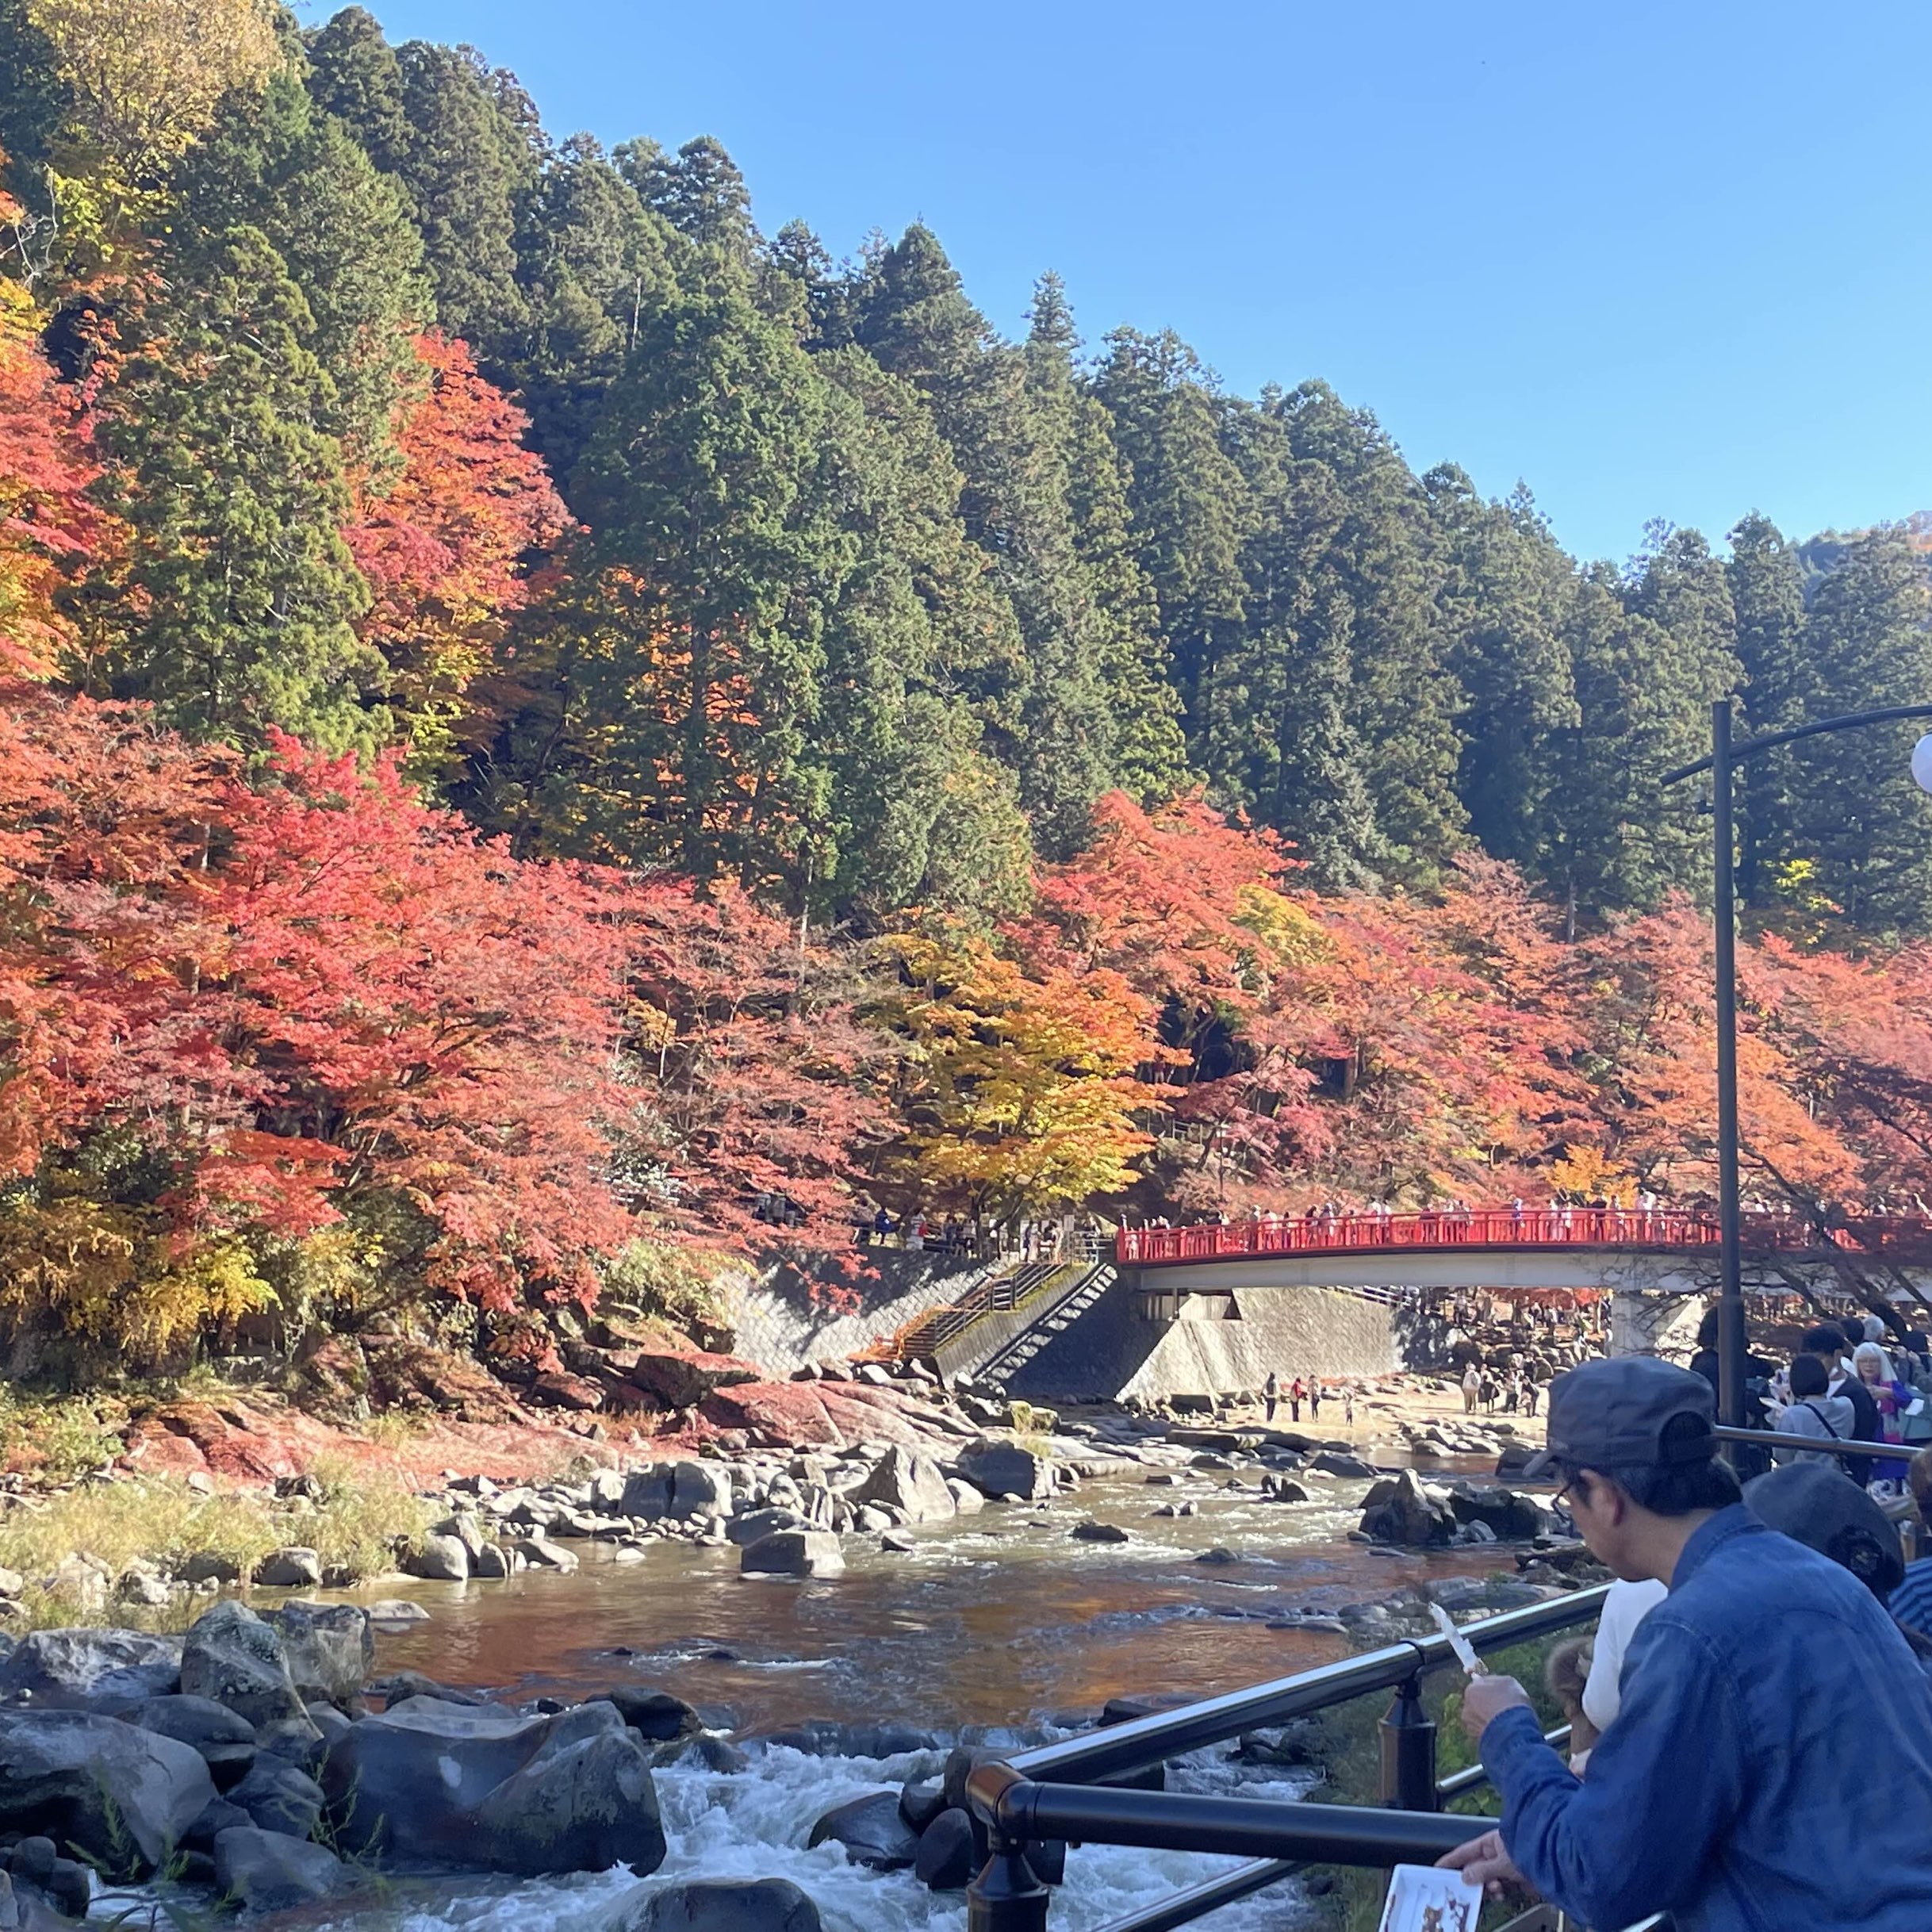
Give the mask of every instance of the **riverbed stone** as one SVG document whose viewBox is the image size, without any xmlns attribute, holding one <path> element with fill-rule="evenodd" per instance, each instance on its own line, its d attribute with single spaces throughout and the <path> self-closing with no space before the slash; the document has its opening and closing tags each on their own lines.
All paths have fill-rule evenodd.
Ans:
<svg viewBox="0 0 1932 1932">
<path fill-rule="evenodd" d="M 323 1780 L 339 1838 L 355 1853 L 400 1861 L 477 1867 L 531 1876 L 627 1864 L 641 1874 L 657 1869 L 665 1849 L 647 1748 L 609 1701 L 598 1700 L 558 1713 L 525 1717 L 418 1698 L 353 1723 L 329 1751 Z"/>
<path fill-rule="evenodd" d="M 942 1786 L 930 1779 L 908 1781 L 901 1790 L 899 1799 L 899 1811 L 905 1823 L 916 1834 L 923 1831 L 948 1806 Z"/>
<path fill-rule="evenodd" d="M 370 1614 L 358 1604 L 316 1604 L 293 1600 L 266 1613 L 264 1619 L 279 1633 L 291 1679 L 305 1705 L 320 1701 L 339 1706 L 359 1696 L 374 1662 L 374 1648 Z"/>
<path fill-rule="evenodd" d="M 117 1713 L 128 1723 L 189 1745 L 201 1755 L 217 1788 L 225 1788 L 243 1777 L 256 1759 L 258 1746 L 254 1727 L 247 1719 L 225 1706 L 203 1696 L 175 1694 L 141 1700 Z"/>
<path fill-rule="evenodd" d="M 470 1574 L 470 1554 L 462 1540 L 457 1535 L 433 1532 L 425 1534 L 404 1560 L 404 1567 L 408 1574 L 427 1580 L 437 1580 L 461 1582 L 467 1581 Z"/>
<path fill-rule="evenodd" d="M 1129 1533 L 1121 1527 L 1092 1520 L 1087 1520 L 1075 1524 L 1070 1533 L 1073 1539 L 1096 1543 L 1124 1544 L 1131 1540 Z"/>
<path fill-rule="evenodd" d="M 964 1809 L 953 1808 L 942 1811 L 920 1836 L 914 1865 L 915 1876 L 933 1891 L 964 1890 L 973 1876 L 976 1862 L 970 1816 Z"/>
<path fill-rule="evenodd" d="M 745 1547 L 740 1558 L 741 1573 L 818 1577 L 841 1575 L 845 1567 L 838 1536 L 825 1531 L 786 1530 L 774 1532 Z"/>
<path fill-rule="evenodd" d="M 521 1556 L 529 1567 L 569 1574 L 575 1572 L 581 1565 L 577 1554 L 541 1535 L 532 1535 L 519 1539 L 508 1547 L 512 1552 Z"/>
<path fill-rule="evenodd" d="M 1414 1471 L 1405 1470 L 1372 1489 L 1359 1528 L 1363 1533 L 1379 1542 L 1422 1547 L 1439 1547 L 1449 1543 L 1458 1524 L 1447 1492 L 1424 1485 Z"/>
<path fill-rule="evenodd" d="M 1488 1488 L 1459 1484 L 1452 1485 L 1448 1503 L 1457 1520 L 1466 1525 L 1485 1527 L 1497 1539 L 1527 1541 L 1548 1532 L 1554 1519 L 1547 1505 L 1535 1497 L 1502 1487 Z"/>
<path fill-rule="evenodd" d="M 213 1842 L 214 1881 L 218 1892 L 230 1896 L 247 1912 L 262 1914 L 284 1911 L 329 1896 L 343 1887 L 347 1869 L 327 1847 L 254 1827 L 237 1825 L 217 1833 Z"/>
<path fill-rule="evenodd" d="M 181 1689 L 182 1639 L 121 1629 L 55 1628 L 28 1633 L 0 1661 L 0 1699 L 28 1701 L 38 1708 L 90 1709 L 177 1692 Z"/>
<path fill-rule="evenodd" d="M 842 1804 L 822 1815 L 812 1826 L 807 1841 L 808 1848 L 832 1839 L 843 1846 L 849 1862 L 883 1873 L 906 1869 L 914 1865 L 920 1842 L 919 1834 L 908 1824 L 902 1812 L 899 1793 L 882 1790 Z"/>
<path fill-rule="evenodd" d="M 1309 1466 L 1316 1471 L 1335 1476 L 1361 1479 L 1374 1478 L 1381 1473 L 1373 1466 L 1355 1455 L 1328 1450 L 1314 1456 Z"/>
<path fill-rule="evenodd" d="M 320 1554 L 314 1548 L 301 1546 L 286 1546 L 270 1552 L 256 1566 L 254 1580 L 257 1584 L 270 1588 L 312 1588 L 321 1585 L 324 1569 Z"/>
<path fill-rule="evenodd" d="M 225 1793 L 227 1801 L 247 1812 L 251 1823 L 263 1829 L 305 1839 L 312 1835 L 324 1805 L 324 1794 L 316 1781 L 296 1766 L 266 1752 L 259 1754 L 245 1777 Z"/>
<path fill-rule="evenodd" d="M 160 1863 L 216 1794 L 207 1764 L 191 1746 L 109 1717 L 78 1709 L 0 1712 L 0 1830 L 44 1834 L 116 1872 L 142 1876 Z"/>
<path fill-rule="evenodd" d="M 757 1542 L 765 1536 L 784 1530 L 801 1530 L 812 1527 L 806 1517 L 791 1508 L 780 1506 L 757 1508 L 729 1519 L 725 1532 L 730 1542 L 742 1547 Z"/>
<path fill-rule="evenodd" d="M 1055 1488 L 1052 1462 L 1014 1442 L 984 1437 L 963 1447 L 956 1459 L 961 1475 L 987 1497 L 1017 1497 L 1024 1501 L 1051 1497 Z"/>
<path fill-rule="evenodd" d="M 900 1445 L 893 1445 L 847 1497 L 855 1505 L 873 1505 L 902 1512 L 903 1520 L 914 1524 L 949 1520 L 956 1513 L 956 1504 L 937 1463 L 927 1456 Z"/>
<path fill-rule="evenodd" d="M 823 1932 L 821 1915 L 810 1896 L 790 1881 L 776 1877 L 756 1880 L 685 1880 L 651 1892 L 633 1904 L 622 1903 L 604 1932 Z"/>
<path fill-rule="evenodd" d="M 704 1721 L 695 1707 L 665 1691 L 622 1685 L 607 1694 L 628 1727 L 654 1742 L 668 1742 L 696 1735 L 704 1730 Z"/>
<path fill-rule="evenodd" d="M 190 1628 L 183 1643 L 179 1688 L 188 1695 L 208 1697 L 240 1715 L 259 1730 L 278 1723 L 291 1722 L 314 1731 L 291 1677 L 278 1631 L 245 1606 L 232 1600 L 217 1604 Z"/>
<path fill-rule="evenodd" d="M 680 1519 L 716 1516 L 729 1517 L 734 1508 L 733 1493 L 728 1472 L 720 1464 L 696 1461 L 679 1461 L 674 1466 L 671 1498 L 671 1512 Z"/>
<path fill-rule="evenodd" d="M 960 1515 L 976 1514 L 983 1509 L 986 1500 L 981 1491 L 972 1484 L 960 1478 L 947 1478 L 947 1486 L 954 1502 L 956 1512 Z"/>
</svg>

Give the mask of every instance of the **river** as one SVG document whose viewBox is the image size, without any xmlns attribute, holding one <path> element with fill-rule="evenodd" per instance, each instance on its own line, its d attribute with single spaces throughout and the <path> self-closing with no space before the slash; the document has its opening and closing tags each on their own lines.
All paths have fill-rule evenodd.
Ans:
<svg viewBox="0 0 1932 1932">
<path fill-rule="evenodd" d="M 1350 1648 L 1340 1634 L 1268 1627 L 1287 1612 L 1328 1613 L 1428 1577 L 1494 1567 L 1482 1551 L 1390 1556 L 1348 1542 L 1366 1483 L 1304 1475 L 1312 1501 L 1288 1505 L 1225 1489 L 1225 1475 L 1188 1470 L 1178 1486 L 1152 1488 L 1135 1478 L 1093 1482 L 1048 1508 L 1010 1504 L 919 1531 L 911 1554 L 884 1554 L 872 1538 L 849 1538 L 844 1577 L 809 1582 L 739 1577 L 737 1551 L 659 1544 L 642 1565 L 615 1566 L 591 1546 L 575 1575 L 528 1574 L 498 1583 L 408 1585 L 431 1620 L 378 1636 L 378 1672 L 403 1667 L 516 1697 L 588 1695 L 623 1681 L 671 1690 L 754 1750 L 751 1769 L 730 1776 L 680 1765 L 657 1774 L 671 1851 L 656 1877 L 788 1876 L 816 1899 L 830 1932 L 938 1932 L 964 1925 L 963 1896 L 928 1894 L 910 1874 L 877 1875 L 848 1865 L 836 1845 L 804 1849 L 811 1823 L 832 1804 L 938 1769 L 944 1749 L 880 1758 L 815 1754 L 756 1743 L 757 1732 L 815 1719 L 918 1726 L 941 1738 L 1024 1742 L 1090 1722 L 1108 1696 L 1168 1691 L 1206 1694 L 1331 1660 Z M 354 1922 L 403 1932 L 594 1932 L 636 1880 L 608 1875 L 553 1882 L 459 1881 L 403 1889 Z M 1222 1867 L 1216 1859 L 1088 1846 L 1074 1849 L 1051 1919 L 1056 1932 L 1084 1932 Z M 1231 1765 L 1224 1751 L 1201 1753 L 1170 1776 L 1174 1788 L 1301 1791 L 1304 1777 Z M 1302 1907 L 1288 1887 L 1200 1922 L 1261 1930 L 1298 1923 Z M 1073 1541 L 1071 1525 L 1087 1516 L 1128 1529 L 1125 1545 Z M 1156 1506 L 1192 1500 L 1195 1516 L 1155 1520 Z M 1198 1561 L 1217 1547 L 1235 1561 Z"/>
</svg>

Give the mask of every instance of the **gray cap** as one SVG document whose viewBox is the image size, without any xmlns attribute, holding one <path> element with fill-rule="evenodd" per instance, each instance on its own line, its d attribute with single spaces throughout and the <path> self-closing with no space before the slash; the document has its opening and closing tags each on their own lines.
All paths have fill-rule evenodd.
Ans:
<svg viewBox="0 0 1932 1932">
<path fill-rule="evenodd" d="M 1743 1500 L 1754 1515 L 1769 1527 L 1819 1551 L 1857 1576 L 1883 1600 L 1904 1577 L 1905 1563 L 1898 1529 L 1865 1488 L 1837 1468 L 1815 1463 L 1792 1463 L 1755 1478 L 1744 1485 Z"/>
<path fill-rule="evenodd" d="M 1653 1357 L 1631 1356 L 1590 1361 L 1555 1379 L 1551 1386 L 1547 1409 L 1547 1448 L 1526 1464 L 1522 1476 L 1533 1479 L 1558 1463 L 1604 1470 L 1707 1460 L 1715 1451 L 1714 1393 L 1706 1378 Z M 1664 1446 L 1666 1425 L 1686 1414 L 1704 1424 L 1700 1431 Z"/>
</svg>

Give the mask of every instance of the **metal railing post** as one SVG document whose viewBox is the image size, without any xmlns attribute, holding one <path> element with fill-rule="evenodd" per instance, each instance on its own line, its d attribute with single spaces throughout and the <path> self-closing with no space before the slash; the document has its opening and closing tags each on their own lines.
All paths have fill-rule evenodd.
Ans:
<svg viewBox="0 0 1932 1932">
<path fill-rule="evenodd" d="M 1428 1718 L 1423 1701 L 1420 1671 L 1399 1685 L 1378 1727 L 1380 1769 L 1379 1799 L 1383 1806 L 1411 1811 L 1434 1811 L 1440 1809 L 1436 1770 L 1436 1724 Z"/>
<path fill-rule="evenodd" d="M 1024 1854 L 1023 1845 L 997 1832 L 989 1832 L 987 1859 L 967 1888 L 967 1932 L 1045 1932 L 1050 1891 L 1034 1874 Z"/>
</svg>

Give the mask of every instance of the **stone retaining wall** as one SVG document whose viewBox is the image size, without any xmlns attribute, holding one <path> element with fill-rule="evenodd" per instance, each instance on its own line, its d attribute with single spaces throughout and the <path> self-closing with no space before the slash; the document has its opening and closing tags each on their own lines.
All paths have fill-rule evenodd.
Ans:
<svg viewBox="0 0 1932 1932">
<path fill-rule="evenodd" d="M 1240 1291 L 1230 1298 L 1232 1319 L 1184 1317 L 1166 1324 L 1164 1332 L 1117 1395 L 1153 1399 L 1184 1394 L 1212 1394 L 1259 1390 L 1271 1368 L 1287 1383 L 1298 1374 L 1328 1378 L 1378 1375 L 1403 1367 L 1393 1307 L 1340 1291 L 1296 1288 Z M 1210 1305 L 1193 1301 L 1186 1306 L 1204 1313 Z"/>
<path fill-rule="evenodd" d="M 870 1277 L 841 1286 L 857 1298 L 858 1307 L 849 1313 L 836 1313 L 815 1303 L 809 1282 L 791 1267 L 780 1267 L 742 1284 L 732 1298 L 736 1339 L 731 1351 L 776 1376 L 788 1375 L 810 1361 L 843 1360 L 891 1335 L 930 1309 L 958 1298 L 991 1270 L 988 1263 L 976 1259 L 891 1249 L 861 1251 Z"/>
</svg>

